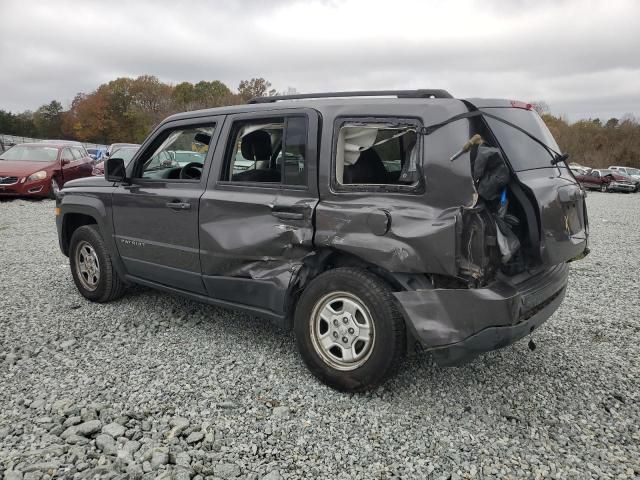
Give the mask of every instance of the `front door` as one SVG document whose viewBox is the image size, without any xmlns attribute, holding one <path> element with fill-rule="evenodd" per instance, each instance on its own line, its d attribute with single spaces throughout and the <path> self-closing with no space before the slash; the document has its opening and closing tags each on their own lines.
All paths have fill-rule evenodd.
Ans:
<svg viewBox="0 0 640 480">
<path fill-rule="evenodd" d="M 208 295 L 217 299 L 254 308 L 268 315 L 280 316 L 284 313 L 287 288 L 305 256 L 312 251 L 314 210 L 318 200 L 316 173 L 318 117 L 316 111 L 305 109 L 287 109 L 267 114 L 239 114 L 228 117 L 220 139 L 221 147 L 217 149 L 214 163 L 216 167 L 209 177 L 208 187 L 201 200 L 200 221 L 201 262 L 204 282 Z"/>
<path fill-rule="evenodd" d="M 79 170 L 80 162 L 74 158 L 71 148 L 67 147 L 62 150 L 60 158 L 62 171 L 62 181 L 60 186 L 61 188 L 65 182 L 76 179 L 80 177 Z"/>
<path fill-rule="evenodd" d="M 206 179 L 217 137 L 218 125 L 222 117 L 213 117 L 206 120 L 171 122 L 165 125 L 146 142 L 127 169 L 131 178 L 130 184 L 118 186 L 113 195 L 113 218 L 116 244 L 128 274 L 141 279 L 196 293 L 205 293 L 201 277 L 199 254 L 198 225 L 199 202 L 205 188 Z"/>
</svg>

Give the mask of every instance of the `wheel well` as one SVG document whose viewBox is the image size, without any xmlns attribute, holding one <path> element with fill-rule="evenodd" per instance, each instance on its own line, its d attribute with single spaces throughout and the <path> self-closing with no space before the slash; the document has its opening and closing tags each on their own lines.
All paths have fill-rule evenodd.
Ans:
<svg viewBox="0 0 640 480">
<path fill-rule="evenodd" d="M 384 280 L 390 287 L 392 291 L 401 291 L 405 289 L 390 272 L 355 255 L 340 251 L 331 249 L 323 249 L 306 258 L 301 267 L 296 274 L 289 287 L 289 291 L 287 296 L 286 323 L 291 328 L 293 324 L 293 316 L 298 299 L 309 282 L 322 273 L 329 270 L 342 267 L 354 267 L 369 271 Z"/>
<path fill-rule="evenodd" d="M 73 234 L 79 227 L 98 223 L 95 218 L 89 215 L 77 213 L 68 213 L 63 217 L 62 232 L 62 245 L 63 253 L 68 256 L 69 254 L 70 241 Z"/>
</svg>

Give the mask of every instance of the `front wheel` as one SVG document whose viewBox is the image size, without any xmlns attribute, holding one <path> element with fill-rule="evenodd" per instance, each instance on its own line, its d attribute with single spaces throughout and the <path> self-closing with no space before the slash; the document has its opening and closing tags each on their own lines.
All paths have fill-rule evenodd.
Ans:
<svg viewBox="0 0 640 480">
<path fill-rule="evenodd" d="M 49 194 L 49 198 L 52 199 L 56 199 L 58 193 L 60 189 L 59 184 L 55 177 L 52 177 L 51 180 Z"/>
<path fill-rule="evenodd" d="M 92 301 L 102 303 L 116 299 L 123 295 L 125 286 L 115 270 L 112 263 L 111 256 L 106 248 L 96 225 L 87 225 L 78 228 L 72 235 L 69 255 L 72 274 L 76 287 L 83 296 Z"/>
<path fill-rule="evenodd" d="M 608 186 L 606 184 L 602 184 L 600 188 L 600 191 L 603 192 L 603 193 L 608 191 Z"/>
<path fill-rule="evenodd" d="M 387 284 L 378 277 L 364 270 L 355 268 L 339 268 L 322 273 L 310 283 L 300 297 L 295 312 L 294 327 L 298 348 L 303 359 L 312 373 L 326 384 L 340 391 L 357 392 L 372 389 L 383 383 L 396 371 L 406 352 L 406 333 L 403 319 L 397 307 L 396 300 Z"/>
</svg>

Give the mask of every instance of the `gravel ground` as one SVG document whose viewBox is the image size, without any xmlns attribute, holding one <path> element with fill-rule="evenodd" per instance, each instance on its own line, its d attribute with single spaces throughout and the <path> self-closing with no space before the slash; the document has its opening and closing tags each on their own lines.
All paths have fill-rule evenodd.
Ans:
<svg viewBox="0 0 640 480">
<path fill-rule="evenodd" d="M 397 377 L 373 393 L 358 395 L 340 394 L 317 382 L 301 363 L 291 334 L 284 334 L 262 320 L 141 288 L 134 289 L 121 300 L 105 305 L 91 304 L 76 293 L 66 259 L 58 250 L 51 201 L 16 201 L 0 202 L 0 479 L 89 478 L 239 478 L 243 479 L 356 478 L 638 478 L 640 474 L 640 323 L 638 316 L 640 281 L 640 195 L 589 194 L 592 255 L 572 265 L 571 282 L 564 305 L 536 334 L 537 350 L 529 352 L 526 340 L 462 367 L 441 369 L 424 354 L 407 359 Z"/>
</svg>

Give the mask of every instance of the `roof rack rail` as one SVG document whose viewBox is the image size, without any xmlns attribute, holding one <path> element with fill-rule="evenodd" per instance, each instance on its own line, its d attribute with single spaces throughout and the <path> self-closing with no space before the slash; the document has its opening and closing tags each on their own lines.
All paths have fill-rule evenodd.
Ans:
<svg viewBox="0 0 640 480">
<path fill-rule="evenodd" d="M 454 98 L 451 94 L 445 90 L 441 89 L 418 89 L 414 90 L 386 90 L 329 92 L 272 96 L 262 97 L 255 97 L 248 101 L 248 104 L 271 103 L 283 100 L 316 99 L 323 98 L 358 97 L 389 96 L 394 96 L 398 98 Z"/>
</svg>

